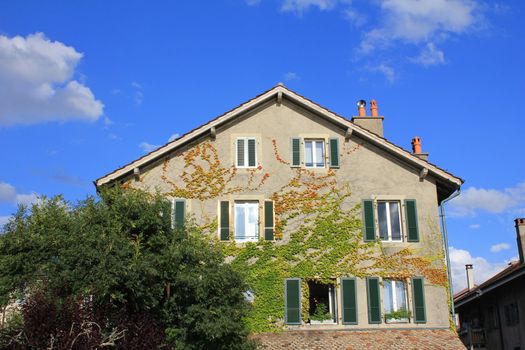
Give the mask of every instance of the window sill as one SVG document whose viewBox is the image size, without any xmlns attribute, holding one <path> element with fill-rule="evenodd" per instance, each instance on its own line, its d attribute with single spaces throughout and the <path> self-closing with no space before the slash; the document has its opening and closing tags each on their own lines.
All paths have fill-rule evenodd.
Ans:
<svg viewBox="0 0 525 350">
<path fill-rule="evenodd" d="M 385 319 L 385 323 L 390 324 L 398 324 L 409 323 L 409 320 L 406 318 L 402 319 Z"/>
<path fill-rule="evenodd" d="M 310 320 L 310 324 L 315 325 L 313 324 L 317 325 L 324 324 L 328 325 L 332 325 L 336 324 L 333 320 L 329 319 L 331 320 L 325 320 L 321 321 L 317 320 Z"/>
</svg>

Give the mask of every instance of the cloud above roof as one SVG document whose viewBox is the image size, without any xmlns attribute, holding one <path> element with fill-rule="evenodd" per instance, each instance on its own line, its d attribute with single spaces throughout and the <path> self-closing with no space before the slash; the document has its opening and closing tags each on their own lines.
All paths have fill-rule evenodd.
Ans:
<svg viewBox="0 0 525 350">
<path fill-rule="evenodd" d="M 91 89 L 83 83 L 81 77 L 75 80 L 76 69 L 83 55 L 72 47 L 57 41 L 52 41 L 45 37 L 43 33 L 37 33 L 23 37 L 19 36 L 11 37 L 0 35 L 0 125 L 31 124 L 53 121 L 69 121 L 73 120 L 96 121 L 103 113 L 103 103 L 96 99 Z"/>
</svg>

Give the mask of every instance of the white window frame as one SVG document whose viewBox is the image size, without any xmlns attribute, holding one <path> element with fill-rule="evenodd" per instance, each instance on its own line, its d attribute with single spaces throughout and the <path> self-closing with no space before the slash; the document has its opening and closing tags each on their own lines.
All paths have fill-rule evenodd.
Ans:
<svg viewBox="0 0 525 350">
<path fill-rule="evenodd" d="M 383 296 L 384 294 L 384 285 L 388 283 L 391 283 L 391 289 L 392 293 L 391 297 L 392 303 L 392 310 L 393 312 L 401 310 L 397 304 L 397 297 L 396 282 L 403 283 L 403 285 L 405 292 L 405 306 L 406 304 L 405 310 L 409 310 L 408 302 L 408 298 L 407 285 L 406 281 L 400 280 L 390 279 L 387 279 L 383 280 Z M 383 305 L 383 312 L 387 312 L 386 311 Z"/>
<path fill-rule="evenodd" d="M 304 162 L 305 168 L 315 168 L 319 169 L 327 167 L 326 166 L 326 140 L 322 139 L 318 139 L 313 138 L 309 139 L 305 139 L 304 142 Z M 318 167 L 317 162 L 316 147 L 315 147 L 317 143 L 321 144 L 323 148 L 323 157 L 322 161 L 323 165 Z M 307 166 L 307 161 L 306 163 L 307 155 L 306 144 L 310 142 L 311 144 L 312 142 L 312 166 Z"/>
<path fill-rule="evenodd" d="M 259 240 L 260 232 L 260 222 L 259 203 L 258 201 L 244 200 L 238 200 L 234 202 L 233 210 L 234 214 L 233 216 L 234 222 L 234 240 L 237 242 L 254 242 Z M 257 220 L 255 231 L 255 235 L 250 237 L 246 237 L 246 229 L 249 223 L 247 212 L 248 213 L 247 208 L 251 206 L 256 206 Z M 237 210 L 238 206 L 244 208 L 244 216 L 245 234 L 244 238 L 238 238 L 237 233 Z"/>
<path fill-rule="evenodd" d="M 378 199 L 376 202 L 377 231 L 378 237 L 384 242 L 403 242 L 405 234 L 403 224 L 403 208 L 401 200 L 385 199 Z M 399 219 L 400 239 L 392 239 L 392 223 L 390 213 L 390 203 L 397 203 L 399 208 Z M 380 233 L 381 228 L 379 216 L 379 203 L 386 203 L 386 208 L 387 230 L 387 239 L 381 239 L 381 231 Z"/>
<path fill-rule="evenodd" d="M 257 168 L 258 164 L 258 160 L 257 149 L 258 148 L 257 141 L 256 137 L 237 137 L 235 140 L 235 160 L 236 168 Z M 255 162 L 254 166 L 249 166 L 249 159 L 248 140 L 254 140 L 255 144 Z M 239 165 L 238 141 L 243 139 L 244 143 L 244 165 Z"/>
</svg>

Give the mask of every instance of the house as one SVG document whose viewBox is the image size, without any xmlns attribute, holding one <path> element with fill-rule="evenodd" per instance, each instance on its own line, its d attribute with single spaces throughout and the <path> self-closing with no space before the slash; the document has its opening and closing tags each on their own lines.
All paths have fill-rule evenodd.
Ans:
<svg viewBox="0 0 525 350">
<path fill-rule="evenodd" d="M 516 350 L 525 349 L 525 251 L 525 218 L 517 218 L 515 222 L 519 255 L 519 260 L 510 262 L 507 268 L 479 285 L 474 285 L 473 270 L 473 265 L 466 265 L 467 279 L 467 288 L 454 295 L 455 310 L 459 317 L 459 333 L 463 342 L 468 348 L 485 349 L 507 349 Z"/>
<path fill-rule="evenodd" d="M 412 153 L 386 140 L 383 135 L 383 117 L 379 115 L 376 101 L 371 101 L 370 115 L 366 115 L 366 101 L 359 101 L 358 115 L 348 120 L 280 84 L 152 152 L 94 181 L 97 187 L 118 184 L 122 186 L 162 192 L 172 200 L 174 226 L 195 225 L 225 254 L 227 263 L 244 272 L 251 288 L 245 295 L 253 304 L 252 314 L 246 321 L 254 333 L 280 330 L 329 329 L 362 330 L 405 329 L 450 330 L 449 288 L 442 236 L 438 219 L 438 206 L 460 188 L 464 180 L 428 161 L 428 154 L 422 152 L 420 138 L 414 137 Z"/>
</svg>

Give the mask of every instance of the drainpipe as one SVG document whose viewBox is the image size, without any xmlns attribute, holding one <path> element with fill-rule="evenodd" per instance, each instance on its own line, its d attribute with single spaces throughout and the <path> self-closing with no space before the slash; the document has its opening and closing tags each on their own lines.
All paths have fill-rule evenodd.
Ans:
<svg viewBox="0 0 525 350">
<path fill-rule="evenodd" d="M 444 204 L 449 201 L 457 197 L 460 193 L 460 188 L 458 188 L 451 196 L 445 199 L 441 202 L 440 209 L 440 214 L 442 229 L 444 244 L 448 278 L 450 298 L 451 308 L 450 312 L 451 312 L 452 319 L 456 322 L 455 317 L 455 312 L 453 296 L 452 284 L 450 264 L 449 250 L 445 216 Z"/>
</svg>

